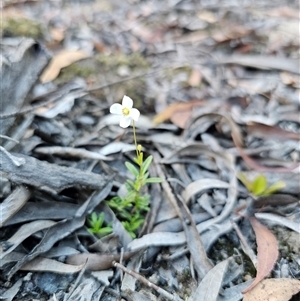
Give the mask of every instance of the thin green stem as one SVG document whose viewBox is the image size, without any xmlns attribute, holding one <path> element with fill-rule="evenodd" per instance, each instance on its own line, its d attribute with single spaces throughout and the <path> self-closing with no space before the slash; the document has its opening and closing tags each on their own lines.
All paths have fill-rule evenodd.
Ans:
<svg viewBox="0 0 300 301">
<path fill-rule="evenodd" d="M 136 150 L 137 160 L 139 156 L 137 142 L 136 135 L 135 124 L 134 120 L 132 120 L 133 129 L 134 141 Z"/>
</svg>

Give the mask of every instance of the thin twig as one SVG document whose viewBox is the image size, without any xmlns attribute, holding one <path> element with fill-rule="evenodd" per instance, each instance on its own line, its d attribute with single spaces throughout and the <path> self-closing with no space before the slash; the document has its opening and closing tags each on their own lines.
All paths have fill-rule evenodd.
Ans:
<svg viewBox="0 0 300 301">
<path fill-rule="evenodd" d="M 113 266 L 118 268 L 122 270 L 124 272 L 130 275 L 135 278 L 142 283 L 149 287 L 154 289 L 155 290 L 164 297 L 168 299 L 168 300 L 177 301 L 183 301 L 180 297 L 174 294 L 171 294 L 165 290 L 159 287 L 153 283 L 149 281 L 138 273 L 128 269 L 126 267 L 115 261 L 113 261 Z"/>
<path fill-rule="evenodd" d="M 37 153 L 44 154 L 53 155 L 69 156 L 77 158 L 86 158 L 98 160 L 113 160 L 113 158 L 102 155 L 102 154 L 90 151 L 84 149 L 68 147 L 52 146 L 50 147 L 38 147 L 33 150 Z"/>
<path fill-rule="evenodd" d="M 0 147 L 0 152 L 3 152 L 12 162 L 15 166 L 20 167 L 20 166 L 25 164 L 26 162 L 27 161 L 23 158 L 20 158 L 12 155 L 4 148 L 1 146 Z"/>
<path fill-rule="evenodd" d="M 244 252 L 248 255 L 252 262 L 255 267 L 257 266 L 257 258 L 252 249 L 249 245 L 236 223 L 232 220 L 231 219 L 231 223 L 233 228 L 236 232 L 240 240 L 241 245 Z"/>
<path fill-rule="evenodd" d="M 88 94 L 75 84 L 71 82 L 64 85 L 59 88 L 55 91 L 52 91 L 36 98 L 31 100 L 32 101 L 43 99 L 39 102 L 25 107 L 14 112 L 8 113 L 0 114 L 0 119 L 6 119 L 8 118 L 20 116 L 30 112 L 34 111 L 39 108 L 45 106 L 62 98 L 67 95 L 71 92 L 79 91 L 81 90 L 84 94 L 79 96 L 83 97 L 84 95 Z"/>
<path fill-rule="evenodd" d="M 1 135 L 0 133 L 0 138 L 12 141 L 18 144 L 19 144 L 19 141 L 8 136 L 4 135 Z"/>
</svg>

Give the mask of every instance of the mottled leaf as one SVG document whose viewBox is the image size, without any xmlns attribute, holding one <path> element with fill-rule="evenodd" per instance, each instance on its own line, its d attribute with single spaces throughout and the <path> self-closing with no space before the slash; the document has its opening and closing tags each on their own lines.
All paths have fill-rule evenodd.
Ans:
<svg viewBox="0 0 300 301">
<path fill-rule="evenodd" d="M 300 281 L 295 279 L 285 278 L 278 279 L 266 279 L 262 281 L 254 288 L 250 291 L 245 294 L 243 301 L 288 301 L 293 295 L 297 294 L 300 290 Z"/>
<path fill-rule="evenodd" d="M 277 259 L 279 254 L 278 247 L 278 243 L 276 238 L 272 232 L 266 227 L 259 222 L 255 217 L 250 217 L 250 221 L 256 236 L 257 246 L 257 268 L 256 266 L 257 272 L 256 277 L 252 284 L 242 292 L 244 293 L 248 292 L 254 287 L 270 273 Z"/>
</svg>

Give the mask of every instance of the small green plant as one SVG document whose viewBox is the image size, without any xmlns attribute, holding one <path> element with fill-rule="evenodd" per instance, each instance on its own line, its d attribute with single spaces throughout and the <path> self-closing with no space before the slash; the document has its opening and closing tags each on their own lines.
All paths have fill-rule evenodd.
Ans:
<svg viewBox="0 0 300 301">
<path fill-rule="evenodd" d="M 90 228 L 88 228 L 88 231 L 93 234 L 97 235 L 101 237 L 109 234 L 112 233 L 113 230 L 110 222 L 108 225 L 104 226 L 104 214 L 103 212 L 98 215 L 97 214 L 96 212 L 93 212 L 88 220 L 88 225 L 89 223 Z"/>
<path fill-rule="evenodd" d="M 120 116 L 120 126 L 123 128 L 127 128 L 132 122 L 134 142 L 136 149 L 136 156 L 133 160 L 135 164 L 129 162 L 125 162 L 125 166 L 133 176 L 135 179 L 128 179 L 125 184 L 127 191 L 126 197 L 121 197 L 117 196 L 107 201 L 107 203 L 121 221 L 124 227 L 133 238 L 135 238 L 138 231 L 144 222 L 144 217 L 147 211 L 149 211 L 149 196 L 143 192 L 143 188 L 148 184 L 153 183 L 161 183 L 163 179 L 156 177 L 150 177 L 149 168 L 153 160 L 153 156 L 148 156 L 144 161 L 144 154 L 142 151 L 142 146 L 137 143 L 135 125 L 135 121 L 137 121 L 141 113 L 137 109 L 133 108 L 133 102 L 131 98 L 124 96 L 121 104 L 114 104 L 110 107 L 110 111 L 112 114 L 116 114 Z"/>
<path fill-rule="evenodd" d="M 268 186 L 267 180 L 265 176 L 263 175 L 258 175 L 252 182 L 248 180 L 244 174 L 243 173 L 239 173 L 238 175 L 238 179 L 242 182 L 249 192 L 251 192 L 254 196 L 258 197 L 259 196 L 268 196 L 282 189 L 286 186 L 284 182 L 280 181 L 276 182 L 270 186 Z"/>
</svg>

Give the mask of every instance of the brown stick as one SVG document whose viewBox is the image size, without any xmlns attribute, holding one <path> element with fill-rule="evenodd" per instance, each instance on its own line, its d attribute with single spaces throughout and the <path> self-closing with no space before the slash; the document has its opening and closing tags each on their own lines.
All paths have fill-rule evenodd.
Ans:
<svg viewBox="0 0 300 301">
<path fill-rule="evenodd" d="M 149 281 L 138 273 L 128 269 L 126 267 L 115 261 L 113 261 L 113 266 L 118 268 L 122 270 L 123 272 L 128 274 L 135 278 L 142 283 L 149 287 L 154 289 L 155 290 L 164 297 L 168 299 L 168 300 L 177 301 L 183 301 L 180 297 L 174 294 L 171 294 L 163 289 L 159 287 L 153 283 Z"/>
</svg>

